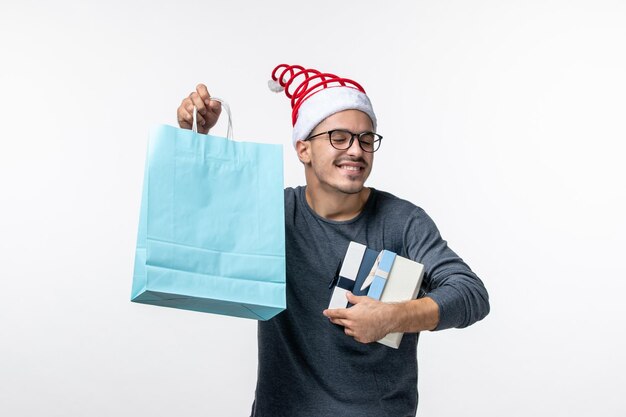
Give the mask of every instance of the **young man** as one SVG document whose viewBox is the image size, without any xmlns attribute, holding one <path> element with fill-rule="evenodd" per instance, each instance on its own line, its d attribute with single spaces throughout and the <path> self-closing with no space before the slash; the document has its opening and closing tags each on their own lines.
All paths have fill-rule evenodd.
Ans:
<svg viewBox="0 0 626 417">
<path fill-rule="evenodd" d="M 293 145 L 305 170 L 306 186 L 285 189 L 287 284 L 287 310 L 267 322 L 259 322 L 258 334 L 259 364 L 256 394 L 251 413 L 253 417 L 394 416 L 415 416 L 418 401 L 416 348 L 420 331 L 465 327 L 485 317 L 489 311 L 488 294 L 481 281 L 442 239 L 434 223 L 421 208 L 385 192 L 365 187 L 381 137 L 376 134 L 376 118 L 370 101 L 362 87 L 354 81 L 299 66 L 279 65 L 273 72 L 270 88 L 284 92 L 292 99 Z M 346 309 L 327 309 L 332 290 L 329 285 L 350 241 L 356 241 L 378 251 L 386 249 L 425 265 L 422 297 L 408 302 L 391 304 L 348 294 L 348 301 L 355 305 Z M 193 107 L 198 109 L 198 130 L 205 134 L 217 122 L 221 109 L 219 101 L 212 101 L 206 87 L 201 84 L 180 104 L 177 114 L 181 128 L 191 128 Z M 406 332 L 398 350 L 374 342 L 391 332 Z"/>
</svg>

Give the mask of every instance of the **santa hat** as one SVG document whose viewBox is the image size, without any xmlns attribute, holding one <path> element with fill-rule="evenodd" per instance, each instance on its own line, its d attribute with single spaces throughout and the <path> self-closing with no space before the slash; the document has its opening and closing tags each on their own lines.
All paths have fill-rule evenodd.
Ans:
<svg viewBox="0 0 626 417">
<path fill-rule="evenodd" d="M 362 86 L 355 81 L 337 76 L 329 73 L 323 73 L 314 69 L 307 69 L 298 65 L 280 64 L 272 71 L 271 78 L 268 82 L 270 90 L 277 92 L 284 91 L 287 97 L 291 99 L 293 132 L 292 139 L 294 147 L 297 141 L 306 139 L 317 125 L 329 116 L 342 111 L 353 109 L 362 111 L 370 117 L 375 131 L 377 122 L 373 107 Z"/>
</svg>

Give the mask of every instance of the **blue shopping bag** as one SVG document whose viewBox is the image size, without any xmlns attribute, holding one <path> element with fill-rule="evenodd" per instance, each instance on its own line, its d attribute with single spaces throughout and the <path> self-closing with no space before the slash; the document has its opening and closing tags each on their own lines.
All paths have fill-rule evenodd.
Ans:
<svg viewBox="0 0 626 417">
<path fill-rule="evenodd" d="M 163 125 L 151 130 L 145 170 L 131 299 L 134 302 L 262 320 L 267 320 L 286 308 L 285 283 L 285 241 L 282 145 L 238 142 L 224 138 L 200 134 L 193 131 Z"/>
</svg>

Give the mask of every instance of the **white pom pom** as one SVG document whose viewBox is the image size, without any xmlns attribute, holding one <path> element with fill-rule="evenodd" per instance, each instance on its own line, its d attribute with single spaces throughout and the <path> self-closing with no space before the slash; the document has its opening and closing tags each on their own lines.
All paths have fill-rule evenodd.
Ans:
<svg viewBox="0 0 626 417">
<path fill-rule="evenodd" d="M 270 79 L 269 81 L 268 79 L 268 86 L 271 91 L 277 93 L 283 92 L 284 91 L 284 87 L 283 87 L 276 81 Z"/>
</svg>

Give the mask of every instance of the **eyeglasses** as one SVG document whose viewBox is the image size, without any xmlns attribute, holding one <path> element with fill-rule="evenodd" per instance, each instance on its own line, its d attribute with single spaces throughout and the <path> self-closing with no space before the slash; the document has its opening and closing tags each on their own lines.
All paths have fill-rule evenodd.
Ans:
<svg viewBox="0 0 626 417">
<path fill-rule="evenodd" d="M 346 130 L 337 129 L 319 133 L 304 139 L 306 140 L 310 140 L 320 136 L 327 135 L 331 145 L 338 150 L 348 150 L 352 145 L 355 138 L 357 139 L 360 147 L 364 152 L 372 153 L 378 150 L 380 146 L 383 137 L 373 132 L 364 132 L 356 134 Z"/>
</svg>

